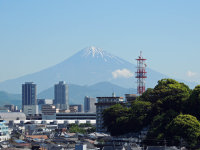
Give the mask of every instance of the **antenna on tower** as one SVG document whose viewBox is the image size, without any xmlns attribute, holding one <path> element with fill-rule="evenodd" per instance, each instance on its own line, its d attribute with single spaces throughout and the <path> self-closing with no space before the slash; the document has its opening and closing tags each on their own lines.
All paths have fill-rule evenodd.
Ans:
<svg viewBox="0 0 200 150">
<path fill-rule="evenodd" d="M 145 92 L 145 78 L 147 78 L 146 73 L 147 73 L 146 70 L 146 66 L 147 66 L 145 62 L 147 60 L 143 58 L 142 55 L 142 51 L 140 51 L 140 55 L 138 59 L 136 59 L 137 61 L 137 70 L 136 74 L 137 82 L 137 93 L 140 95 Z"/>
</svg>

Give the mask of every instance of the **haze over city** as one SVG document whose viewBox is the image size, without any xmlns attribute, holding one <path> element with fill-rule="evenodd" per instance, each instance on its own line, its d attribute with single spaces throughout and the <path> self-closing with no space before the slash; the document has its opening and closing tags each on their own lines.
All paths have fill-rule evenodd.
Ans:
<svg viewBox="0 0 200 150">
<path fill-rule="evenodd" d="M 0 43 L 0 66 L 1 72 L 0 77 L 0 81 L 4 81 L 10 79 L 33 73 L 57 64 L 68 58 L 84 48 L 93 45 L 106 51 L 122 58 L 132 63 L 136 64 L 135 58 L 137 58 L 141 49 L 143 51 L 143 55 L 147 60 L 148 67 L 173 78 L 189 81 L 194 81 L 199 83 L 200 72 L 198 69 L 199 59 L 200 37 L 199 5 L 200 1 L 186 1 L 182 0 L 172 1 L 134 1 L 130 0 L 126 1 L 95 1 L 91 0 L 83 1 L 67 1 L 63 0 L 57 1 L 46 0 L 42 1 L 8 1 L 2 0 L 0 3 Z M 136 72 L 133 67 L 132 72 Z"/>
<path fill-rule="evenodd" d="M 91 0 L 56 0 L 0 0 L 0 127 L 0 149 L 22 149 L 27 150 L 31 149 L 60 150 L 177 150 L 189 150 L 200 149 L 200 72 L 199 68 L 200 42 L 200 1 L 172 0 L 161 1 L 157 0 L 146 1 L 136 0 L 119 1 L 115 0 L 103 0 L 99 1 Z"/>
</svg>

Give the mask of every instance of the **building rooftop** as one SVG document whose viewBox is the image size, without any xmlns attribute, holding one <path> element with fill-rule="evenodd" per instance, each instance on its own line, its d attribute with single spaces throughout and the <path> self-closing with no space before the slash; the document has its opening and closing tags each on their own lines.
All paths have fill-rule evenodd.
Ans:
<svg viewBox="0 0 200 150">
<path fill-rule="evenodd" d="M 25 136 L 33 139 L 48 139 L 47 135 L 27 135 Z"/>
<path fill-rule="evenodd" d="M 123 97 L 122 97 L 98 97 L 96 98 L 101 98 L 114 99 L 120 99 L 118 98 L 123 99 Z"/>
<path fill-rule="evenodd" d="M 26 117 L 24 113 L 18 112 L 0 112 L 0 119 L 7 120 L 26 120 Z"/>
</svg>

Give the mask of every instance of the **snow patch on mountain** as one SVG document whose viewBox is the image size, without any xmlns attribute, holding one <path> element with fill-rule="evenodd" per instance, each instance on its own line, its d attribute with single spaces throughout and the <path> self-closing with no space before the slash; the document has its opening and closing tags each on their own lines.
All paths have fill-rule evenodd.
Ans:
<svg viewBox="0 0 200 150">
<path fill-rule="evenodd" d="M 86 57 L 91 56 L 94 57 L 98 57 L 96 58 L 100 57 L 103 58 L 105 54 L 105 53 L 102 49 L 94 47 L 95 46 L 90 46 L 92 47 L 88 47 L 84 49 L 83 50 L 83 55 L 81 56 Z"/>
<path fill-rule="evenodd" d="M 109 53 L 105 51 L 100 48 L 96 48 L 95 46 L 92 46 L 85 48 L 81 50 L 81 57 L 86 58 L 86 59 L 89 58 L 94 58 L 101 59 L 105 62 L 113 62 L 119 64 L 123 64 L 125 63 L 124 60 L 120 59 L 120 58 Z"/>
</svg>

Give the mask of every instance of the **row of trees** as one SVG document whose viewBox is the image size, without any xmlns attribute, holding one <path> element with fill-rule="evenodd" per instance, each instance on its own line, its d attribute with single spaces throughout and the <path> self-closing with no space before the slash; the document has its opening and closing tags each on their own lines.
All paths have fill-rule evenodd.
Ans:
<svg viewBox="0 0 200 150">
<path fill-rule="evenodd" d="M 147 127 L 149 128 L 146 139 L 144 141 L 145 144 L 150 145 L 158 145 L 163 144 L 166 140 L 168 145 L 180 145 L 180 142 L 184 142 L 189 147 L 193 147 L 197 146 L 199 141 L 200 135 L 200 124 L 198 120 L 200 120 L 200 86 L 196 86 L 192 91 L 188 86 L 183 83 L 180 83 L 172 79 L 163 79 L 157 82 L 159 83 L 152 89 L 148 89 L 130 105 L 132 106 L 128 108 L 126 106 L 118 104 L 111 107 L 105 110 L 103 114 L 104 120 L 104 125 L 111 134 L 111 135 L 116 136 L 121 135 L 132 132 L 136 133 Z"/>
</svg>

